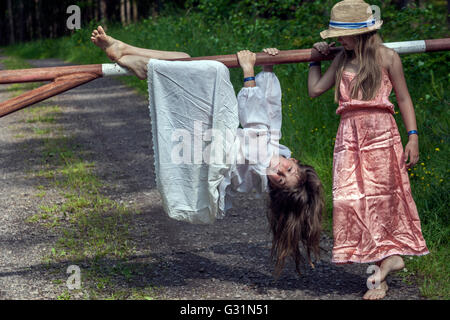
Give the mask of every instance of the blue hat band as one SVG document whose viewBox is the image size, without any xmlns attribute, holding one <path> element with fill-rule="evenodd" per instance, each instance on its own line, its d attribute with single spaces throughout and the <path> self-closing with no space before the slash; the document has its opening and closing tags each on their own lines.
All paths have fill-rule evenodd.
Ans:
<svg viewBox="0 0 450 320">
<path fill-rule="evenodd" d="M 329 26 L 334 28 L 347 29 L 358 29 L 368 27 L 375 25 L 375 21 L 376 22 L 374 19 L 363 22 L 344 22 L 330 21 Z"/>
</svg>

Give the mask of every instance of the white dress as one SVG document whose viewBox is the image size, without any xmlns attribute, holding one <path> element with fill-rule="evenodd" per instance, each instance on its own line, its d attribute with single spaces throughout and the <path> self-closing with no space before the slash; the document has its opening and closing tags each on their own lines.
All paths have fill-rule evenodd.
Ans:
<svg viewBox="0 0 450 320">
<path fill-rule="evenodd" d="M 268 185 L 267 170 L 273 155 L 279 155 L 287 158 L 291 157 L 291 151 L 285 146 L 278 143 L 281 136 L 282 113 L 281 108 L 281 89 L 279 81 L 274 73 L 262 71 L 255 76 L 256 87 L 243 87 L 237 95 L 239 119 L 242 128 L 238 128 L 236 138 L 236 146 L 231 152 L 235 152 L 236 158 L 229 171 L 225 174 L 224 179 L 219 187 L 220 197 L 220 209 L 222 214 L 232 207 L 231 199 L 238 192 L 255 192 L 257 196 L 268 191 Z M 257 144 L 257 148 L 251 148 Z"/>
<path fill-rule="evenodd" d="M 255 189 L 259 194 L 267 190 L 267 182 L 266 169 L 274 152 L 289 158 L 290 150 L 278 144 L 281 121 L 281 92 L 278 80 L 273 73 L 262 72 L 256 76 L 257 88 L 243 88 L 236 99 L 235 91 L 230 81 L 228 68 L 216 61 L 167 61 L 150 59 L 148 63 L 148 76 L 149 106 L 152 129 L 156 185 L 161 196 L 164 210 L 171 218 L 192 223 L 212 223 L 218 218 L 222 218 L 231 205 L 230 197 L 236 192 L 250 192 Z M 255 158 L 252 147 L 256 138 L 259 152 Z"/>
</svg>

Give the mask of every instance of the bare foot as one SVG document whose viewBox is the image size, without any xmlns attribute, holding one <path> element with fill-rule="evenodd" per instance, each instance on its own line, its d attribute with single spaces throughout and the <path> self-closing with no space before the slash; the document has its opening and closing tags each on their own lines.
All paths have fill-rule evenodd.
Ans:
<svg viewBox="0 0 450 320">
<path fill-rule="evenodd" d="M 143 80 L 147 78 L 147 66 L 149 58 L 141 57 L 143 56 L 128 55 L 124 55 L 116 62 L 120 65 L 132 71 L 139 79 Z"/>
<path fill-rule="evenodd" d="M 378 288 L 370 289 L 367 291 L 363 297 L 364 300 L 379 300 L 384 298 L 385 297 L 388 290 L 388 287 L 386 281 L 382 281 L 384 282 L 381 282 Z"/>
<path fill-rule="evenodd" d="M 398 255 L 394 255 L 384 259 L 381 263 L 377 263 L 378 266 L 379 264 L 379 270 L 373 274 L 373 275 L 368 278 L 368 282 L 375 284 L 377 280 L 379 284 L 384 281 L 385 281 L 387 275 L 391 272 L 397 271 L 403 269 L 404 267 L 404 263 L 403 259 L 399 256 Z"/>
<path fill-rule="evenodd" d="M 116 62 L 122 57 L 122 52 L 125 45 L 124 43 L 111 37 L 107 35 L 102 27 L 98 25 L 98 28 L 93 30 L 91 38 L 91 41 L 105 52 L 109 59 Z"/>
</svg>

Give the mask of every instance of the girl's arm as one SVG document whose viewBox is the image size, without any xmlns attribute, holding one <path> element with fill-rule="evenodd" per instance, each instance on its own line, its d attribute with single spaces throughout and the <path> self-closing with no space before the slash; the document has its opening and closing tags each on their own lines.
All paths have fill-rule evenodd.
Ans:
<svg viewBox="0 0 450 320">
<path fill-rule="evenodd" d="M 400 57 L 396 52 L 392 51 L 392 61 L 388 68 L 389 75 L 395 92 L 398 104 L 407 133 L 412 130 L 417 130 L 417 127 L 415 113 L 413 105 L 407 86 Z M 409 136 L 409 140 L 405 147 L 405 152 L 406 162 L 409 158 L 409 162 L 405 165 L 409 168 L 413 166 L 418 162 L 419 156 L 419 151 L 418 134 L 413 134 Z"/>
<path fill-rule="evenodd" d="M 319 96 L 331 88 L 332 88 L 335 83 L 335 79 L 338 66 L 338 62 L 340 58 L 342 53 L 337 54 L 332 63 L 328 69 L 322 77 L 321 71 L 321 67 L 320 62 L 316 65 L 310 66 L 309 70 L 308 79 L 308 93 L 310 97 L 315 97 Z M 329 45 L 325 42 L 320 42 L 313 45 L 313 50 L 316 50 L 325 55 L 329 55 L 329 48 L 335 44 L 333 42 Z"/>
<path fill-rule="evenodd" d="M 243 72 L 244 79 L 255 76 L 254 70 L 254 66 L 256 61 L 256 54 L 248 50 L 242 50 L 237 53 L 238 60 Z M 255 87 L 257 83 L 253 80 L 249 80 L 251 81 L 245 81 L 244 83 L 244 87 Z"/>
<path fill-rule="evenodd" d="M 244 82 L 244 88 L 241 89 L 237 96 L 238 104 L 239 120 L 243 129 L 262 129 L 267 130 L 270 126 L 270 121 L 265 103 L 264 95 L 260 88 L 256 87 L 256 80 L 248 80 L 245 78 L 254 77 L 255 76 L 254 67 L 256 60 L 256 54 L 248 50 L 242 50 L 237 53 L 238 62 L 243 71 Z"/>
<path fill-rule="evenodd" d="M 242 50 L 237 53 L 238 60 L 241 67 L 244 75 L 244 79 L 248 77 L 254 77 L 254 67 L 256 60 L 256 54 L 248 50 Z M 277 48 L 266 48 L 262 51 L 273 56 L 277 55 L 279 52 Z M 257 82 L 253 81 L 247 81 L 244 83 L 244 87 L 255 87 Z M 263 71 L 269 72 L 273 72 L 273 65 L 267 65 L 263 67 Z"/>
</svg>

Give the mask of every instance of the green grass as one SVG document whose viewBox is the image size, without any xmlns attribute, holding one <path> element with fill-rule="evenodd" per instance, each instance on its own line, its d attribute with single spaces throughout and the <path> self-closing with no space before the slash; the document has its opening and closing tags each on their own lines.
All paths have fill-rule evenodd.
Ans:
<svg viewBox="0 0 450 320">
<path fill-rule="evenodd" d="M 62 135 L 61 131 L 51 127 L 43 131 L 34 130 L 34 134 L 47 136 L 42 138 L 43 146 L 41 153 L 42 169 L 35 173 L 37 176 L 46 178 L 50 188 L 57 188 L 64 200 L 60 204 L 42 205 L 38 208 L 38 213 L 29 217 L 28 222 L 38 223 L 48 228 L 59 230 L 61 234 L 50 254 L 43 259 L 51 264 L 69 261 L 74 264 L 87 263 L 88 267 L 83 269 L 83 294 L 91 298 L 105 299 L 118 294 L 114 286 L 108 287 L 98 285 L 100 273 L 92 272 L 92 269 L 104 268 L 104 259 L 112 259 L 123 264 L 134 251 L 129 231 L 129 225 L 133 214 L 139 213 L 122 205 L 101 194 L 99 190 L 105 185 L 94 175 L 95 163 L 88 162 L 82 159 L 82 150 L 72 139 Z M 57 299 L 69 299 L 74 295 L 66 289 Z M 45 187 L 41 185 L 37 194 L 45 200 Z M 130 265 L 130 276 L 134 275 L 135 265 Z M 115 274 L 105 274 L 114 279 Z M 59 115 L 55 113 L 56 124 Z"/>
<path fill-rule="evenodd" d="M 420 138 L 420 163 L 409 172 L 413 195 L 419 211 L 424 236 L 431 252 L 429 256 L 407 259 L 405 277 L 418 279 L 423 296 L 434 299 L 449 299 L 449 243 L 450 235 L 449 212 L 450 201 L 449 196 L 448 162 L 449 156 L 449 93 L 449 52 L 436 53 L 404 55 L 402 60 L 409 90 L 414 103 Z M 268 45 L 282 49 L 308 48 L 319 39 L 318 32 L 326 27 L 326 20 L 323 16 L 323 6 L 316 2 L 307 7 L 304 12 L 297 12 L 297 20 L 262 19 L 231 12 L 228 20 L 212 22 L 201 13 L 193 11 L 189 14 L 165 16 L 155 19 L 150 18 L 126 27 L 109 25 L 108 34 L 136 46 L 164 50 L 175 50 L 187 52 L 194 56 L 230 54 L 242 49 L 259 51 Z M 290 147 L 295 157 L 315 167 L 326 188 L 327 211 L 326 230 L 330 233 L 332 205 L 331 199 L 332 163 L 334 140 L 340 118 L 335 113 L 336 105 L 331 91 L 318 98 L 312 99 L 307 95 L 307 75 L 308 69 L 306 64 L 276 65 L 275 70 L 281 82 L 283 93 L 283 115 L 282 142 Z M 407 9 L 400 11 L 382 5 L 380 1 L 372 1 L 382 7 L 382 16 L 384 23 L 381 34 L 385 42 L 446 37 L 446 10 L 444 2 L 435 2 L 438 6 L 428 6 L 423 9 Z M 101 50 L 90 43 L 89 36 L 96 23 L 92 22 L 70 36 L 55 40 L 43 40 L 5 48 L 6 54 L 28 58 L 58 58 L 80 64 L 100 63 L 109 62 Z M 121 80 L 146 96 L 147 92 L 146 82 L 133 77 L 122 77 Z M 241 88 L 241 70 L 231 68 L 230 73 L 236 92 Z M 407 140 L 401 116 L 397 111 L 395 116 L 404 144 Z M 330 63 L 323 63 L 323 71 Z M 396 104 L 394 93 L 390 99 Z"/>
<path fill-rule="evenodd" d="M 88 263 L 88 267 L 83 269 L 83 292 L 91 298 L 104 299 L 115 293 L 115 287 L 106 288 L 98 285 L 100 274 L 90 270 L 100 268 L 105 264 L 104 259 L 112 259 L 121 263 L 134 253 L 129 231 L 129 225 L 133 214 L 137 214 L 137 212 L 118 203 L 101 194 L 99 190 L 104 184 L 94 175 L 95 163 L 87 162 L 81 158 L 82 151 L 70 138 L 64 137 L 43 139 L 42 161 L 44 169 L 38 172 L 39 176 L 46 177 L 50 186 L 57 187 L 64 199 L 61 204 L 53 205 L 41 205 L 38 213 L 30 217 L 29 221 L 41 223 L 49 228 L 55 228 L 60 231 L 62 235 L 57 241 L 50 256 L 46 257 L 46 261 L 53 263 L 68 261 L 75 264 Z M 59 298 L 69 299 L 72 294 L 65 292 Z M 108 274 L 112 279 L 115 274 Z M 56 131 L 52 131 L 53 136 Z"/>
</svg>

